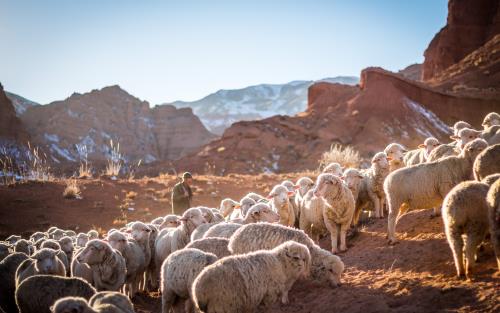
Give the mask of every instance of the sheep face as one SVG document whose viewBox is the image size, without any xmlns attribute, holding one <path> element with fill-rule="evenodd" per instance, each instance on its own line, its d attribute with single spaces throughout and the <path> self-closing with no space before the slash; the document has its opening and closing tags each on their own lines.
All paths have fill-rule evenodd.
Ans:
<svg viewBox="0 0 500 313">
<path fill-rule="evenodd" d="M 182 222 L 180 223 L 185 223 L 192 226 L 192 229 L 194 229 L 200 225 L 206 223 L 205 219 L 203 217 L 201 210 L 197 208 L 191 208 L 184 212 L 184 213 L 180 220 Z"/>
<path fill-rule="evenodd" d="M 76 244 L 79 247 L 85 247 L 85 246 L 89 240 L 89 236 L 87 234 L 83 233 L 80 233 L 77 235 Z"/>
<path fill-rule="evenodd" d="M 308 248 L 304 245 L 293 241 L 289 241 L 279 246 L 279 249 L 282 249 L 282 255 L 290 266 L 294 268 L 296 273 L 301 273 L 301 276 L 305 278 L 309 276 L 311 257 Z"/>
<path fill-rule="evenodd" d="M 344 265 L 340 258 L 335 255 L 330 255 L 326 256 L 323 256 L 313 259 L 313 263 L 311 269 L 311 273 L 314 278 L 319 281 L 323 283 L 329 284 L 333 288 L 337 287 L 341 285 L 341 276 L 344 270 Z"/>
<path fill-rule="evenodd" d="M 293 195 L 294 193 L 293 191 L 289 192 L 287 188 L 281 185 L 276 185 L 272 190 L 268 196 L 268 199 L 273 199 L 275 205 L 280 206 L 284 205 L 288 200 L 289 199 L 288 197 Z"/>
<path fill-rule="evenodd" d="M 500 114 L 499 114 L 495 112 L 490 112 L 492 113 L 487 114 L 484 119 L 482 125 L 483 126 L 485 130 L 491 126 L 500 125 Z"/>
<path fill-rule="evenodd" d="M 67 237 L 63 237 L 59 242 L 62 252 L 63 250 L 66 254 L 70 254 L 73 252 L 74 248 L 73 242 L 72 242 L 71 238 Z"/>
<path fill-rule="evenodd" d="M 60 240 L 65 235 L 63 231 L 59 229 L 56 229 L 52 234 L 52 239 L 56 240 Z"/>
<path fill-rule="evenodd" d="M 293 182 L 288 180 L 286 180 L 282 182 L 281 185 L 285 187 L 291 192 L 295 191 L 295 186 Z"/>
<path fill-rule="evenodd" d="M 396 143 L 391 143 L 386 147 L 384 151 L 389 159 L 394 162 L 397 163 L 401 164 L 403 161 L 404 153 L 408 151 L 401 145 Z"/>
<path fill-rule="evenodd" d="M 314 187 L 314 183 L 313 180 L 308 177 L 301 177 L 297 182 L 296 186 L 295 187 L 298 191 L 301 196 L 303 197 L 308 191 Z"/>
<path fill-rule="evenodd" d="M 89 237 L 89 240 L 98 239 L 99 237 L 99 235 L 97 231 L 95 230 L 91 230 L 87 233 Z"/>
<path fill-rule="evenodd" d="M 209 223 L 213 222 L 214 218 L 214 215 L 210 208 L 201 206 L 202 207 L 197 207 L 202 211 L 202 215 L 206 222 Z"/>
<path fill-rule="evenodd" d="M 180 224 L 180 220 L 178 216 L 176 215 L 167 215 L 164 219 L 164 221 L 160 226 L 159 228 L 162 229 L 169 227 L 171 228 L 175 228 L 179 226 Z"/>
<path fill-rule="evenodd" d="M 65 298 L 58 299 L 50 309 L 52 313 L 94 313 L 95 311 L 91 309 L 88 305 L 87 301 L 83 298 L 75 297 L 65 297 Z"/>
<path fill-rule="evenodd" d="M 224 217 L 227 217 L 230 213 L 234 211 L 234 209 L 239 208 L 240 206 L 240 204 L 232 199 L 226 198 L 226 199 L 221 200 L 220 211 Z"/>
<path fill-rule="evenodd" d="M 483 132 L 468 128 L 463 128 L 458 132 L 458 136 L 451 136 L 452 139 L 456 140 L 460 148 L 460 149 L 464 149 L 465 145 L 470 142 L 476 139 L 480 138 L 480 137 L 482 133 Z"/>
<path fill-rule="evenodd" d="M 57 274 L 58 266 L 57 252 L 55 250 L 44 248 L 34 254 L 32 257 L 35 261 L 35 267 L 36 271 L 40 274 Z"/>
<path fill-rule="evenodd" d="M 129 230 L 131 235 L 133 239 L 137 241 L 142 242 L 149 240 L 149 238 L 151 230 L 147 225 L 141 222 L 134 222 L 131 226 Z"/>
<path fill-rule="evenodd" d="M 477 156 L 481 152 L 488 147 L 488 143 L 483 139 L 475 139 L 470 142 L 466 144 L 462 151 L 461 155 L 463 155 L 473 161 Z"/>
<path fill-rule="evenodd" d="M 44 238 L 48 238 L 48 234 L 41 232 L 37 232 L 33 234 L 32 234 L 30 238 L 30 239 L 32 242 L 36 242 L 41 239 Z"/>
<path fill-rule="evenodd" d="M 246 215 L 250 215 L 254 221 L 259 222 L 266 222 L 273 223 L 278 222 L 280 217 L 278 213 L 274 212 L 268 204 L 260 203 L 253 205 L 248 211 Z"/>
<path fill-rule="evenodd" d="M 159 227 L 159 225 L 163 224 L 164 220 L 164 218 L 162 217 L 158 217 L 156 218 L 151 221 L 151 224 L 158 225 Z"/>
<path fill-rule="evenodd" d="M 358 187 L 363 178 L 363 175 L 357 170 L 352 168 L 348 168 L 344 173 L 342 177 L 343 178 L 346 185 L 351 191 L 357 190 Z"/>
<path fill-rule="evenodd" d="M 380 168 L 388 168 L 389 166 L 389 162 L 387 161 L 392 160 L 383 152 L 378 152 L 372 159 L 371 161 L 372 165 L 378 166 Z"/>
<path fill-rule="evenodd" d="M 464 121 L 459 121 L 455 123 L 452 129 L 453 131 L 454 136 L 458 136 L 459 131 L 464 128 L 471 128 L 472 126 L 468 123 Z"/>
<path fill-rule="evenodd" d="M 257 203 L 253 200 L 254 199 L 247 197 L 243 197 L 240 202 L 240 206 L 239 207 L 242 213 L 245 214 L 250 208 L 251 207 Z"/>
<path fill-rule="evenodd" d="M 60 246 L 59 242 L 56 241 L 51 239 L 47 239 L 49 240 L 45 240 L 41 245 L 41 249 L 46 248 L 54 250 L 61 250 L 61 246 Z"/>
<path fill-rule="evenodd" d="M 339 193 L 340 188 L 342 188 L 342 182 L 340 178 L 332 174 L 324 173 L 318 176 L 317 180 L 316 185 L 313 192 L 316 197 L 323 197 L 327 194 L 334 194 Z"/>
<path fill-rule="evenodd" d="M 106 256 L 112 250 L 111 246 L 102 240 L 95 239 L 89 241 L 79 255 L 77 259 L 81 263 L 85 263 L 89 265 L 93 265 L 102 263 Z"/>
<path fill-rule="evenodd" d="M 127 244 L 127 239 L 126 235 L 118 231 L 115 231 L 108 235 L 108 241 L 111 247 L 121 252 L 123 252 L 124 251 Z"/>
<path fill-rule="evenodd" d="M 419 145 L 418 147 L 421 148 L 425 149 L 425 157 L 428 158 L 430 154 L 434 149 L 440 145 L 440 143 L 436 138 L 432 137 L 429 137 L 425 139 L 424 143 Z"/>
<path fill-rule="evenodd" d="M 323 169 L 323 173 L 329 173 L 337 176 L 341 176 L 342 174 L 343 169 L 341 165 L 338 163 L 330 163 Z"/>
</svg>

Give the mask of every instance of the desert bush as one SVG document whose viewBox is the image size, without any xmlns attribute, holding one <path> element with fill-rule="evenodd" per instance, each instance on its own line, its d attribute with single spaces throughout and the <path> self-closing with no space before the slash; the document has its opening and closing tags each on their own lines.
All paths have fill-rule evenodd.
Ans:
<svg viewBox="0 0 500 313">
<path fill-rule="evenodd" d="M 71 179 L 66 182 L 66 186 L 63 192 L 63 197 L 67 199 L 80 199 L 81 197 L 80 190 L 78 186 L 77 182 L 75 179 Z"/>
<path fill-rule="evenodd" d="M 91 178 L 92 176 L 92 169 L 91 165 L 88 161 L 88 150 L 86 145 L 77 145 L 76 147 L 79 155 L 80 157 L 80 164 L 78 172 L 78 177 L 81 178 Z"/>
<path fill-rule="evenodd" d="M 31 145 L 28 141 L 28 158 L 29 162 L 28 167 L 29 168 L 28 172 L 29 179 L 37 181 L 52 181 L 54 178 L 50 172 L 50 167 L 47 161 L 47 156 L 44 152 L 40 151 L 38 147 L 31 147 Z"/>
<path fill-rule="evenodd" d="M 329 151 L 324 152 L 320 160 L 319 166 L 321 171 L 327 164 L 334 162 L 338 163 L 345 168 L 348 167 L 359 168 L 360 164 L 361 164 L 362 160 L 358 151 L 353 148 L 349 146 L 344 147 L 343 145 L 335 144 L 331 146 Z"/>
<path fill-rule="evenodd" d="M 113 144 L 113 140 L 110 140 L 110 153 L 107 157 L 107 165 L 105 171 L 105 175 L 116 178 L 119 174 L 121 168 L 123 164 L 122 156 L 120 153 L 120 145 L 118 142 L 116 146 Z"/>
</svg>

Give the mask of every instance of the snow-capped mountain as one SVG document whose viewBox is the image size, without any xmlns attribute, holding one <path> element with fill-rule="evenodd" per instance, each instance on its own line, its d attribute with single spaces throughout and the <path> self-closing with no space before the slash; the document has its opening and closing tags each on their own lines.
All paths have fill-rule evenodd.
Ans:
<svg viewBox="0 0 500 313">
<path fill-rule="evenodd" d="M 212 132 L 216 134 L 221 135 L 225 129 L 235 122 L 246 120 L 257 120 L 276 115 L 294 115 L 305 110 L 307 106 L 307 94 L 308 88 L 316 81 L 294 81 L 284 84 L 261 84 L 240 89 L 226 90 L 220 90 L 194 102 L 176 101 L 170 104 L 179 108 L 188 107 L 192 108 L 194 113 L 199 117 L 207 128 Z M 319 81 L 352 85 L 359 83 L 359 77 L 343 76 L 331 78 L 326 78 Z"/>
<path fill-rule="evenodd" d="M 16 112 L 16 115 L 19 116 L 23 114 L 29 107 L 36 106 L 40 105 L 40 104 L 13 93 L 6 91 L 5 93 L 7 97 L 11 100 L 12 104 L 13 105 Z"/>
</svg>

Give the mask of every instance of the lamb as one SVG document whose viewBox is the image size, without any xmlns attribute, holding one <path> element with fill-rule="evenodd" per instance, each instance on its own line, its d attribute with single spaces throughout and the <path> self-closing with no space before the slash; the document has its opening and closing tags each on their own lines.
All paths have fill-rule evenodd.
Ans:
<svg viewBox="0 0 500 313">
<path fill-rule="evenodd" d="M 414 166 L 397 170 L 389 175 L 384 182 L 384 189 L 387 197 L 389 210 L 388 225 L 388 237 L 390 245 L 396 243 L 395 230 L 397 222 L 401 216 L 409 210 L 422 209 L 427 209 L 433 207 L 439 207 L 447 193 L 456 185 L 461 182 L 472 178 L 472 165 L 477 155 L 487 147 L 487 143 L 482 139 L 476 139 L 466 145 L 459 156 L 451 156 L 435 162 L 421 164 Z"/>
<path fill-rule="evenodd" d="M 281 185 L 275 185 L 267 197 L 272 201 L 270 201 L 272 209 L 279 214 L 280 218 L 279 223 L 286 226 L 294 226 L 295 222 L 295 214 L 292 207 L 290 203 L 289 197 L 295 193 L 293 192 L 289 192 L 287 188 Z"/>
<path fill-rule="evenodd" d="M 389 171 L 391 172 L 395 170 L 405 166 L 404 159 L 404 155 L 407 151 L 407 149 L 400 144 L 396 143 L 392 143 L 388 145 L 387 145 L 383 152 L 386 154 L 389 161 Z"/>
<path fill-rule="evenodd" d="M 27 240 L 23 239 L 19 239 L 14 245 L 14 252 L 21 252 L 27 254 L 28 256 L 32 254 L 34 250 L 34 249 L 31 242 Z"/>
<path fill-rule="evenodd" d="M 245 217 L 246 216 L 248 211 L 250 208 L 251 207 L 257 203 L 256 201 L 251 198 L 247 196 L 244 196 L 240 201 L 240 215 L 241 217 Z"/>
<path fill-rule="evenodd" d="M 172 214 L 170 214 L 166 216 L 165 215 L 163 223 L 160 225 L 159 226 L 159 230 L 161 230 L 168 227 L 173 228 L 175 228 L 179 226 L 180 225 L 180 221 L 179 216 Z"/>
<path fill-rule="evenodd" d="M 156 271 L 155 254 L 155 243 L 159 232 L 159 228 L 155 225 L 151 224 L 147 224 L 151 231 L 149 235 L 149 246 L 151 255 L 149 264 L 146 270 L 145 277 L 146 282 L 145 286 L 147 291 L 152 291 L 158 288 L 156 276 L 157 269 Z M 176 223 L 177 225 L 177 220 Z"/>
<path fill-rule="evenodd" d="M 34 243 L 43 238 L 48 239 L 48 234 L 44 232 L 35 232 L 30 236 L 30 240 Z"/>
<path fill-rule="evenodd" d="M 498 269 L 500 272 L 500 178 L 492 184 L 487 194 L 488 214 L 489 228 L 491 236 L 491 241 L 495 252 L 497 263 Z"/>
<path fill-rule="evenodd" d="M 303 199 L 308 191 L 314 187 L 314 182 L 311 178 L 307 177 L 302 177 L 297 180 L 295 188 L 296 188 L 295 198 L 294 196 L 295 205 L 298 211 L 296 216 L 299 221 L 300 221 L 300 214 L 302 210 L 302 203 Z"/>
<path fill-rule="evenodd" d="M 314 242 L 319 243 L 320 236 L 327 234 L 327 229 L 324 222 L 323 212 L 325 207 L 325 202 L 322 197 L 318 197 L 314 195 L 314 190 L 309 190 L 305 195 L 302 201 L 301 207 L 301 211 L 299 219 L 299 228 L 303 230 Z"/>
<path fill-rule="evenodd" d="M 474 162 L 473 168 L 474 174 L 475 179 L 479 181 L 491 174 L 500 173 L 500 144 L 496 144 L 488 147 L 482 152 L 478 155 Z"/>
<path fill-rule="evenodd" d="M 10 245 L 6 243 L 0 242 L 0 261 L 1 261 L 7 257 L 10 253 L 10 249 L 11 247 Z"/>
<path fill-rule="evenodd" d="M 294 218 L 295 222 L 294 226 L 297 227 L 299 226 L 299 208 L 296 204 L 296 194 L 295 190 L 299 189 L 297 188 L 293 182 L 289 180 L 286 180 L 281 183 L 282 186 L 286 187 L 289 193 L 291 193 L 289 197 L 289 201 L 294 213 Z"/>
<path fill-rule="evenodd" d="M 124 233 L 116 231 L 108 236 L 108 241 L 112 248 L 117 250 L 121 253 L 125 260 L 126 268 L 126 294 L 133 298 L 139 289 L 139 284 L 147 267 L 145 254 L 140 244 L 135 239 L 128 239 Z"/>
<path fill-rule="evenodd" d="M 222 223 L 215 225 L 208 230 L 203 236 L 203 238 L 217 237 L 224 238 L 230 238 L 242 225 L 238 223 Z"/>
<path fill-rule="evenodd" d="M 488 207 L 486 198 L 489 188 L 488 184 L 472 181 L 467 181 L 459 184 L 452 189 L 446 196 L 443 202 L 442 213 L 446 236 L 452 252 L 458 277 L 465 275 L 470 278 L 475 265 L 476 254 L 478 245 L 484 240 L 488 230 Z M 465 235 L 465 239 L 461 238 Z"/>
<path fill-rule="evenodd" d="M 91 230 L 87 233 L 89 237 L 89 240 L 99 239 L 99 233 L 95 230 Z"/>
<path fill-rule="evenodd" d="M 453 135 L 457 136 L 460 130 L 464 128 L 472 128 L 472 126 L 468 123 L 464 121 L 457 121 L 451 129 L 453 131 Z"/>
<path fill-rule="evenodd" d="M 197 249 L 189 248 L 184 248 L 169 255 L 162 265 L 161 272 L 162 313 L 168 313 L 173 309 L 173 305 L 180 299 L 188 300 L 186 303 L 186 312 L 191 312 L 191 301 L 188 299 L 192 298 L 192 286 L 195 279 L 202 270 L 207 266 L 217 261 L 217 257 L 211 253 L 207 253 Z"/>
<path fill-rule="evenodd" d="M 115 292 L 97 292 L 88 302 L 85 298 L 77 297 L 65 297 L 57 300 L 51 308 L 51 313 L 126 313 L 134 313 L 134 309 L 130 299 L 122 294 Z"/>
<path fill-rule="evenodd" d="M 174 229 L 170 229 L 166 228 L 160 231 L 155 242 L 155 265 L 156 271 L 155 278 L 159 278 L 160 274 L 159 272 L 162 264 L 169 254 L 185 247 L 190 241 L 190 237 L 193 231 L 200 225 L 206 223 L 199 208 L 190 208 L 184 212 L 181 218 L 181 225 Z"/>
<path fill-rule="evenodd" d="M 0 308 L 7 312 L 17 312 L 17 306 L 15 302 L 16 276 L 16 271 L 20 264 L 29 258 L 26 254 L 22 253 L 12 253 L 0 262 Z"/>
<path fill-rule="evenodd" d="M 16 272 L 16 286 L 19 286 L 22 281 L 29 277 L 36 275 L 46 274 L 64 276 L 66 275 L 66 270 L 62 262 L 57 258 L 56 251 L 48 248 L 43 248 L 35 253 L 31 258 L 26 260 L 20 264 Z"/>
<path fill-rule="evenodd" d="M 226 198 L 222 200 L 220 206 L 220 211 L 224 217 L 224 218 L 229 217 L 234 210 L 240 207 L 240 204 L 237 202 L 229 198 Z"/>
<path fill-rule="evenodd" d="M 192 232 L 190 240 L 192 241 L 197 240 L 203 238 L 204 234 L 213 226 L 220 223 L 221 222 L 215 222 L 213 223 L 207 223 L 199 225 L 196 229 Z"/>
<path fill-rule="evenodd" d="M 366 173 L 366 184 L 368 196 L 374 205 L 375 215 L 376 218 L 384 218 L 384 210 L 385 196 L 383 186 L 385 179 L 389 173 L 389 169 L 388 160 L 384 152 L 379 152 L 373 157 L 371 162 L 372 166 Z"/>
<path fill-rule="evenodd" d="M 343 171 L 343 170 L 342 166 L 338 163 L 332 162 L 334 163 L 329 163 L 327 166 L 326 165 L 322 171 L 322 173 L 329 173 L 337 176 L 341 176 Z"/>
<path fill-rule="evenodd" d="M 128 230 L 131 234 L 132 238 L 138 243 L 144 254 L 146 267 L 151 261 L 151 253 L 150 240 L 151 228 L 147 225 L 141 222 L 137 221 L 131 224 Z"/>
<path fill-rule="evenodd" d="M 332 253 L 336 253 L 339 251 L 347 251 L 346 238 L 346 233 L 350 226 L 354 212 L 355 203 L 351 192 L 338 176 L 330 174 L 322 174 L 317 178 L 316 186 L 314 190 L 314 195 L 317 197 L 323 197 L 326 203 L 323 209 L 323 217 L 325 225 L 331 235 L 332 249 Z M 337 240 L 339 229 L 340 231 L 340 246 L 337 250 Z"/>
<path fill-rule="evenodd" d="M 67 256 L 65 252 L 63 252 L 59 243 L 59 242 L 52 239 L 48 239 L 44 241 L 43 242 L 40 247 L 41 249 L 46 248 L 48 248 L 56 251 L 56 254 L 59 259 L 64 265 L 68 272 L 69 273 L 70 262 L 69 261 Z"/>
<path fill-rule="evenodd" d="M 193 298 L 196 308 L 206 313 L 221 312 L 254 312 L 260 304 L 265 308 L 280 299 L 285 305 L 289 302 L 288 293 L 294 283 L 300 278 L 308 275 L 311 257 L 306 246 L 296 242 L 288 241 L 269 251 L 259 251 L 242 255 L 230 256 L 218 261 L 204 269 L 195 280 L 193 284 Z"/>
<path fill-rule="evenodd" d="M 483 120 L 482 125 L 484 129 L 485 130 L 486 130 L 491 127 L 496 125 L 500 125 L 500 114 L 499 114 L 495 112 L 489 112 L 491 113 L 487 114 Z"/>
<path fill-rule="evenodd" d="M 73 242 L 71 238 L 67 236 L 65 236 L 59 240 L 59 244 L 61 248 L 62 251 L 66 254 L 69 265 L 71 263 L 73 257 L 74 247 Z M 69 266 L 67 268 L 69 271 Z"/>
<path fill-rule="evenodd" d="M 344 269 L 344 265 L 340 258 L 321 248 L 317 245 L 302 231 L 276 224 L 262 223 L 256 223 L 243 226 L 232 235 L 229 241 L 229 249 L 233 255 L 240 254 L 263 249 L 271 249 L 289 240 L 292 240 L 306 245 L 309 249 L 311 256 L 311 278 L 320 283 L 328 284 L 332 287 L 336 287 L 340 285 L 341 275 Z"/>
<path fill-rule="evenodd" d="M 48 275 L 38 275 L 29 278 L 22 282 L 17 289 L 15 295 L 16 300 L 20 313 L 51 313 L 50 308 L 58 299 L 66 297 L 80 297 L 85 299 L 89 299 L 97 292 L 94 288 L 82 279 L 74 277 L 70 278 Z"/>
<path fill-rule="evenodd" d="M 216 255 L 218 259 L 231 255 L 231 254 L 228 248 L 229 239 L 225 238 L 215 237 L 210 237 L 208 238 L 204 238 L 192 241 L 184 248 L 192 248 L 201 250 L 208 253 L 212 253 Z"/>
<path fill-rule="evenodd" d="M 89 235 L 85 233 L 79 233 L 76 238 L 76 246 L 79 247 L 85 247 L 86 244 L 89 240 Z"/>
<path fill-rule="evenodd" d="M 202 215 L 207 223 L 217 222 L 221 222 L 225 219 L 219 219 L 219 218 L 210 208 L 202 206 L 199 206 L 201 207 L 197 207 L 202 211 Z"/>
<path fill-rule="evenodd" d="M 406 166 L 410 166 L 419 164 L 427 162 L 429 158 L 431 152 L 440 145 L 439 141 L 433 137 L 429 137 L 425 139 L 424 143 L 419 145 L 418 149 L 412 150 L 406 153 L 404 157 L 404 162 Z"/>
<path fill-rule="evenodd" d="M 88 264 L 92 270 L 93 276 L 93 286 L 99 291 L 118 291 L 126 281 L 126 268 L 125 261 L 121 254 L 113 249 L 107 242 L 97 239 L 93 239 L 88 242 L 86 246 L 77 257 L 78 262 Z"/>
</svg>

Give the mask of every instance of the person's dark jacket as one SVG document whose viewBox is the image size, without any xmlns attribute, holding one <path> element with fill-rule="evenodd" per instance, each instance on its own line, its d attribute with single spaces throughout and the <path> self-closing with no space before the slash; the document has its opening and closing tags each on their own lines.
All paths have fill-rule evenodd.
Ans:
<svg viewBox="0 0 500 313">
<path fill-rule="evenodd" d="M 191 202 L 193 194 L 190 187 L 182 182 L 180 182 L 175 185 L 173 189 L 171 198 L 172 202 L 172 213 L 178 215 L 182 215 L 184 211 L 185 211 L 191 207 Z"/>
</svg>

